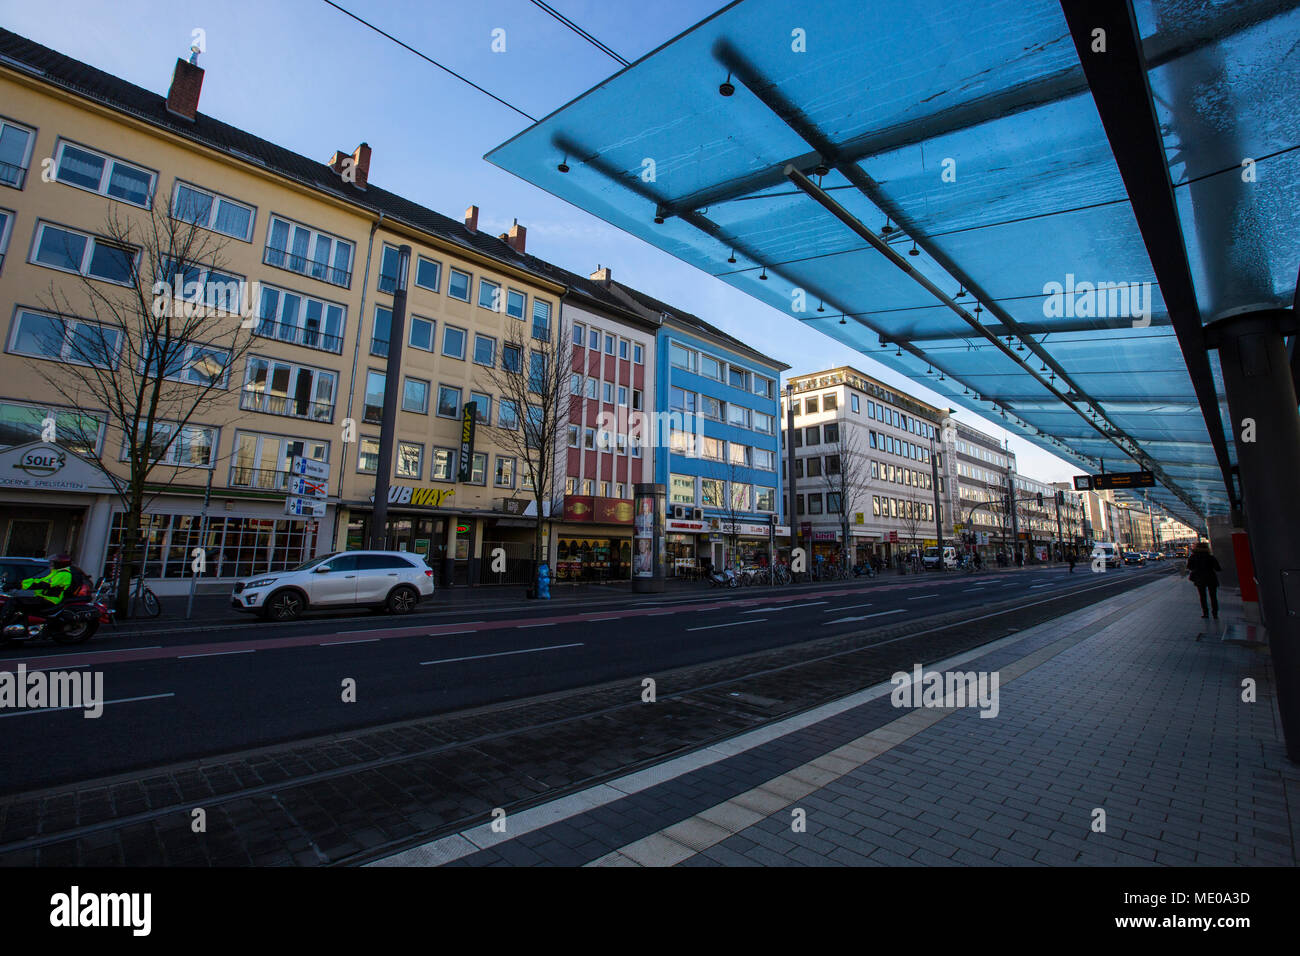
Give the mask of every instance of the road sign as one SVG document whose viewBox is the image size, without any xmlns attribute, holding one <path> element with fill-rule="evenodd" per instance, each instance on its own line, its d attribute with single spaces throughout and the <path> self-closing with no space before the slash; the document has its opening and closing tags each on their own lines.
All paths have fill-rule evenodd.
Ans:
<svg viewBox="0 0 1300 956">
<path fill-rule="evenodd" d="M 329 467 L 327 463 L 315 461 L 301 456 L 294 456 L 291 461 L 290 474 L 315 479 L 327 479 L 329 474 Z"/>
<path fill-rule="evenodd" d="M 303 517 L 324 517 L 326 509 L 325 503 L 322 499 L 314 498 L 288 497 L 285 503 L 285 513 L 292 516 Z"/>
<path fill-rule="evenodd" d="M 1073 480 L 1075 491 L 1089 491 L 1093 490 L 1093 480 L 1091 475 L 1083 475 L 1081 476 L 1074 476 Z"/>
<path fill-rule="evenodd" d="M 1092 476 L 1092 486 L 1094 490 L 1120 489 L 1146 487 L 1155 487 L 1154 475 L 1150 470 L 1124 473 L 1108 473 Z"/>
<path fill-rule="evenodd" d="M 328 483 L 324 480 L 307 478 L 299 476 L 290 477 L 288 493 L 293 496 L 312 498 L 323 498 L 328 496 Z"/>
</svg>

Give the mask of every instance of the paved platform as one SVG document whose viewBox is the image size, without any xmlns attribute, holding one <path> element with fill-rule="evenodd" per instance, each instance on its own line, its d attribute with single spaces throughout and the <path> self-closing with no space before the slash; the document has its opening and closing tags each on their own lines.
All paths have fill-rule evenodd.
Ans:
<svg viewBox="0 0 1300 956">
<path fill-rule="evenodd" d="M 888 682 L 826 706 L 566 797 L 386 858 L 371 865 L 1121 865 L 1296 864 L 1300 829 L 1300 769 L 1286 761 L 1281 743 L 1267 649 L 1223 642 L 1222 632 L 1241 610 L 1232 593 L 1221 594 L 1223 622 L 1201 620 L 1194 591 L 1181 576 L 1169 577 L 945 661 L 922 661 L 926 671 L 984 672 L 998 675 L 997 716 L 981 717 L 978 707 L 895 707 Z M 1255 683 L 1255 702 L 1243 702 L 1243 680 Z"/>
</svg>

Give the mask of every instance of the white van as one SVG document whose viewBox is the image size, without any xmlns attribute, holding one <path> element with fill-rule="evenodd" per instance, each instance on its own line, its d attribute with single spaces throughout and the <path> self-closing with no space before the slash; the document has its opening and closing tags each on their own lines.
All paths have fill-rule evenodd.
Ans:
<svg viewBox="0 0 1300 956">
<path fill-rule="evenodd" d="M 923 565 L 925 569 L 939 569 L 939 547 L 929 547 L 924 550 Z M 957 557 L 956 548 L 951 546 L 943 546 L 943 568 L 950 569 L 957 567 Z"/>
<path fill-rule="evenodd" d="M 1120 567 L 1123 563 L 1123 555 L 1115 543 L 1111 542 L 1095 542 L 1091 556 L 1095 566 L 1098 559 L 1102 559 L 1104 568 Z"/>
</svg>

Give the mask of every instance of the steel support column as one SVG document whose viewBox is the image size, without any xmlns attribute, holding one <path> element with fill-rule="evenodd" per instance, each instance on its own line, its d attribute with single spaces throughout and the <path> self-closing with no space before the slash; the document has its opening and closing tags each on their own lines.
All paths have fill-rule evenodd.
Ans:
<svg viewBox="0 0 1300 956">
<path fill-rule="evenodd" d="M 1224 386 L 1234 429 L 1243 505 L 1260 593 L 1260 603 L 1274 664 L 1278 704 L 1288 757 L 1300 764 L 1300 537 L 1300 496 L 1295 493 L 1300 476 L 1300 417 L 1283 331 L 1296 323 L 1294 314 L 1286 310 L 1263 310 L 1236 315 L 1217 321 L 1207 328 L 1208 337 L 1219 350 Z"/>
</svg>

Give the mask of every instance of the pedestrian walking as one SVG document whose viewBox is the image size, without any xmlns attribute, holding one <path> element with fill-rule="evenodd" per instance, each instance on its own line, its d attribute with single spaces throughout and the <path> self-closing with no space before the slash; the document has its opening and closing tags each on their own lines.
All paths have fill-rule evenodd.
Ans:
<svg viewBox="0 0 1300 956">
<path fill-rule="evenodd" d="M 1075 569 L 1076 561 L 1076 552 L 1072 549 L 1067 552 L 1067 557 L 1069 568 L 1069 573 L 1073 574 Z"/>
<path fill-rule="evenodd" d="M 1210 618 L 1211 609 L 1215 620 L 1219 617 L 1217 595 L 1218 580 L 1217 572 L 1223 570 L 1216 558 L 1210 553 L 1208 543 L 1203 541 L 1197 543 L 1187 561 L 1187 576 L 1197 589 L 1202 611 L 1202 619 Z"/>
</svg>

